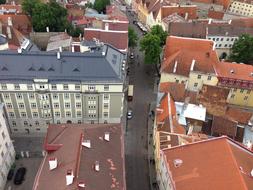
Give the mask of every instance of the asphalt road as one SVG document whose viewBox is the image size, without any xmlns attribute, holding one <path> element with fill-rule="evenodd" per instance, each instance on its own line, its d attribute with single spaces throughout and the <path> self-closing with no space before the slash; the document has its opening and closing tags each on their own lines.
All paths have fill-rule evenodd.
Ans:
<svg viewBox="0 0 253 190">
<path fill-rule="evenodd" d="M 126 171 L 126 175 L 127 189 L 132 190 L 150 190 L 149 174 L 148 159 L 148 144 L 147 140 L 148 132 L 147 126 L 148 110 L 149 103 L 155 100 L 155 95 L 153 91 L 154 87 L 154 72 L 155 74 L 154 66 L 150 65 L 144 65 L 143 60 L 143 56 L 142 52 L 139 52 L 139 47 L 137 47 L 131 52 L 134 52 L 135 58 L 133 59 L 133 63 L 129 64 L 130 71 L 129 76 L 129 84 L 134 84 L 134 92 L 133 101 L 128 103 L 128 107 L 132 109 L 134 117 L 130 120 L 127 123 L 126 133 L 125 137 Z M 133 18 L 128 12 L 128 17 L 131 25 L 135 30 L 138 34 L 140 40 L 142 35 L 140 30 L 136 26 L 132 24 Z"/>
</svg>

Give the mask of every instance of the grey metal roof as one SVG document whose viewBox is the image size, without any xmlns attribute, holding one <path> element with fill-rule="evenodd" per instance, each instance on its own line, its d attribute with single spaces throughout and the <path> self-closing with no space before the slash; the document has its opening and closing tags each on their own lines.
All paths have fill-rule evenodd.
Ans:
<svg viewBox="0 0 253 190">
<path fill-rule="evenodd" d="M 78 53 L 66 52 L 61 52 L 61 56 L 60 59 L 57 59 L 57 52 L 24 52 L 20 53 L 11 51 L 0 51 L 0 80 L 5 81 L 20 82 L 21 80 L 28 81 L 32 81 L 34 78 L 39 79 L 47 79 L 52 82 L 55 81 L 64 81 L 75 82 L 90 81 L 99 82 L 108 81 L 123 82 L 124 78 L 124 74 L 122 72 L 122 66 L 125 55 L 116 49 L 108 45 L 105 45 L 99 49 L 93 52 Z M 102 56 L 102 51 L 106 53 Z"/>
</svg>

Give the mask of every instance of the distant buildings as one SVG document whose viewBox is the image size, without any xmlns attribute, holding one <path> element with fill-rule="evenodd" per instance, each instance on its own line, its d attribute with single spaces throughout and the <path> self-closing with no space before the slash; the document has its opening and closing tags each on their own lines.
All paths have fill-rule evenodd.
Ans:
<svg viewBox="0 0 253 190">
<path fill-rule="evenodd" d="M 124 136 L 122 130 L 122 126 L 119 124 L 102 124 L 98 125 L 84 124 L 65 124 L 63 125 L 49 125 L 49 127 L 45 139 L 44 148 L 47 152 L 47 154 L 43 160 L 41 165 L 35 178 L 33 190 L 42 190 L 49 189 L 60 190 L 64 189 L 69 190 L 75 189 L 104 190 L 114 189 L 121 190 L 126 190 L 125 172 L 124 151 Z"/>
<path fill-rule="evenodd" d="M 4 62 L 0 68 L 0 86 L 1 100 L 6 106 L 6 111 L 10 128 L 12 133 L 23 133 L 46 132 L 47 125 L 51 123 L 119 123 L 121 119 L 123 108 L 125 77 L 125 55 L 109 45 L 101 45 L 96 47 L 90 52 L 81 53 L 61 52 L 30 52 L 22 53 L 22 51 L 16 52 L 3 51 L 0 55 L 0 59 Z"/>
<path fill-rule="evenodd" d="M 7 117 L 4 110 L 4 104 L 0 104 L 0 155 L 1 153 L 0 160 L 0 189 L 4 189 L 6 181 L 7 181 L 7 176 L 10 169 L 15 160 L 15 153 L 13 145 L 9 135 Z"/>
</svg>

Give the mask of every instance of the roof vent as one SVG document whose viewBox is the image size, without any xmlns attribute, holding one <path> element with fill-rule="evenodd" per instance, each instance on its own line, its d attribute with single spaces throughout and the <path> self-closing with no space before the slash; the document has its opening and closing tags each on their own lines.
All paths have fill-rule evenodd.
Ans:
<svg viewBox="0 0 253 190">
<path fill-rule="evenodd" d="M 86 186 L 84 182 L 79 182 L 78 185 L 78 187 L 83 188 L 87 187 Z"/>
<path fill-rule="evenodd" d="M 177 65 L 177 61 L 175 61 L 174 68 L 173 69 L 173 73 L 176 73 Z"/>
<path fill-rule="evenodd" d="M 91 148 L 91 141 L 89 140 L 85 140 L 82 142 L 82 146 L 85 146 L 87 148 Z"/>
<path fill-rule="evenodd" d="M 251 76 L 253 77 L 253 72 L 251 72 L 250 75 Z"/>
<path fill-rule="evenodd" d="M 103 51 L 102 50 L 102 55 L 105 56 L 105 52 Z"/>
<path fill-rule="evenodd" d="M 105 132 L 104 136 L 104 140 L 109 142 L 110 140 L 110 133 L 109 132 Z"/>
<path fill-rule="evenodd" d="M 173 162 L 175 167 L 177 168 L 181 166 L 183 162 L 181 159 L 175 159 Z"/>
<path fill-rule="evenodd" d="M 57 158 L 53 157 L 54 158 L 49 158 L 49 169 L 52 170 L 56 168 L 57 168 Z"/>
<path fill-rule="evenodd" d="M 55 71 L 53 67 L 51 67 L 47 70 L 50 71 Z"/>
<path fill-rule="evenodd" d="M 73 69 L 73 72 L 79 72 L 81 71 L 77 68 Z"/>
<path fill-rule="evenodd" d="M 61 56 L 60 57 L 60 52 L 57 52 L 57 59 L 59 60 Z"/>
<path fill-rule="evenodd" d="M 3 66 L 1 70 L 4 71 L 8 71 L 8 68 L 5 66 Z"/>
<path fill-rule="evenodd" d="M 20 48 L 18 48 L 18 53 L 21 54 L 22 53 L 22 49 Z"/>
<path fill-rule="evenodd" d="M 253 177 L 253 168 L 250 173 L 251 177 Z"/>
<path fill-rule="evenodd" d="M 234 70 L 232 68 L 230 71 L 231 74 L 234 74 Z"/>
<path fill-rule="evenodd" d="M 45 69 L 42 65 L 39 69 L 39 71 L 45 71 Z"/>
<path fill-rule="evenodd" d="M 100 170 L 99 163 L 97 160 L 95 163 L 95 168 L 94 166 L 95 171 L 99 172 L 98 171 Z"/>
<path fill-rule="evenodd" d="M 162 113 L 163 111 L 164 110 L 160 108 L 156 108 L 156 110 L 158 113 Z"/>
<path fill-rule="evenodd" d="M 74 177 L 73 172 L 73 170 L 69 169 L 71 170 L 67 170 L 66 179 L 66 185 L 71 185 L 73 182 Z"/>
<path fill-rule="evenodd" d="M 192 62 L 191 66 L 190 71 L 193 71 L 196 60 L 193 59 Z"/>
<path fill-rule="evenodd" d="M 35 70 L 32 65 L 28 70 L 31 71 L 35 71 Z"/>
</svg>

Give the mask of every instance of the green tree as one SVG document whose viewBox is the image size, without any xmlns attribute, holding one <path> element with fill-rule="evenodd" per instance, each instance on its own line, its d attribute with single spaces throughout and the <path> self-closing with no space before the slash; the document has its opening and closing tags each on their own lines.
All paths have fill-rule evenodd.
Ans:
<svg viewBox="0 0 253 190">
<path fill-rule="evenodd" d="M 38 0 L 23 0 L 22 5 L 22 10 L 26 13 L 31 16 L 33 16 L 33 10 L 38 3 L 40 3 L 40 1 Z"/>
<path fill-rule="evenodd" d="M 150 33 L 154 35 L 157 35 L 160 39 L 160 45 L 163 45 L 161 46 L 165 45 L 167 36 L 167 31 L 166 33 L 160 25 L 156 25 L 151 28 L 151 32 Z"/>
<path fill-rule="evenodd" d="M 140 51 L 143 51 L 145 56 L 144 60 L 146 64 L 158 64 L 158 63 L 160 59 L 160 55 L 162 51 L 162 49 L 160 45 L 161 42 L 159 37 L 150 33 L 148 33 L 141 39 L 140 44 Z"/>
<path fill-rule="evenodd" d="M 0 4 L 5 4 L 6 2 L 6 0 L 0 0 Z"/>
<path fill-rule="evenodd" d="M 240 63 L 238 62 L 242 62 L 246 64 L 252 64 L 253 66 L 253 36 L 246 34 L 244 34 L 239 37 L 239 38 L 234 44 L 232 48 L 231 54 L 229 59 L 232 59 L 230 60 Z"/>
<path fill-rule="evenodd" d="M 137 45 L 137 43 L 138 37 L 136 33 L 132 27 L 129 27 L 128 30 L 128 46 L 133 48 L 134 47 L 138 46 Z"/>
<path fill-rule="evenodd" d="M 93 7 L 93 8 L 99 12 L 100 14 L 101 12 L 105 13 L 106 9 L 106 6 L 109 5 L 110 5 L 110 0 L 95 0 Z"/>
</svg>

